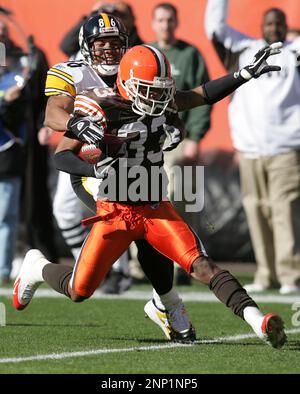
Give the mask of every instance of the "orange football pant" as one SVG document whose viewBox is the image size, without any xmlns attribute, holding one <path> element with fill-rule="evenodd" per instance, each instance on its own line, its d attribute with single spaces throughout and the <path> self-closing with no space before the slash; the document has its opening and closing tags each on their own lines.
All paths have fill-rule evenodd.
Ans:
<svg viewBox="0 0 300 394">
<path fill-rule="evenodd" d="M 200 240 L 178 214 L 169 201 L 164 201 L 154 205 L 147 204 L 140 206 L 135 206 L 104 201 L 97 201 L 97 216 L 86 221 L 95 222 L 82 248 L 80 256 L 76 263 L 70 285 L 77 295 L 88 297 L 92 295 L 105 277 L 112 265 L 129 246 L 131 242 L 137 239 L 144 238 L 158 251 L 180 265 L 189 273 L 192 265 L 196 258 L 207 254 L 206 253 Z"/>
</svg>

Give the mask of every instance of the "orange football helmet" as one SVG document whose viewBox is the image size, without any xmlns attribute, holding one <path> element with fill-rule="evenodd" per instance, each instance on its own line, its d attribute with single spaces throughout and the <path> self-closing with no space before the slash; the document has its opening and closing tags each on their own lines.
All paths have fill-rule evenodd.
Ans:
<svg viewBox="0 0 300 394">
<path fill-rule="evenodd" d="M 175 91 L 175 83 L 171 76 L 169 62 L 164 54 L 159 50 L 148 45 L 139 45 L 132 48 L 125 54 L 121 60 L 118 73 L 117 82 L 118 89 L 122 97 L 133 102 L 132 109 L 135 113 L 143 115 L 158 116 L 162 115 L 165 111 L 170 101 L 173 100 Z"/>
</svg>

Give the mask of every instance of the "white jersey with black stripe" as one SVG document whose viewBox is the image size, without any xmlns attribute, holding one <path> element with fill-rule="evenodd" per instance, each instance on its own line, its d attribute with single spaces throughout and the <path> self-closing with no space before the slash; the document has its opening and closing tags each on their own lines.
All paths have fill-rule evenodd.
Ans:
<svg viewBox="0 0 300 394">
<path fill-rule="evenodd" d="M 79 93 L 86 90 L 90 90 L 97 87 L 108 87 L 108 86 L 89 64 L 82 60 L 77 60 L 57 64 L 50 68 L 47 74 L 45 93 L 48 96 L 64 94 L 71 97 L 75 97 Z"/>
</svg>

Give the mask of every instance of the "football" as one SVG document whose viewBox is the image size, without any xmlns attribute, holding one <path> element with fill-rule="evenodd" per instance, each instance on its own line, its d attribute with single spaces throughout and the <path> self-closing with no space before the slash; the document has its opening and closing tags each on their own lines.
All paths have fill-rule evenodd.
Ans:
<svg viewBox="0 0 300 394">
<path fill-rule="evenodd" d="M 101 149 L 94 144 L 84 144 L 78 153 L 78 155 L 81 159 L 90 164 L 96 164 L 99 160 L 102 153 Z"/>
</svg>

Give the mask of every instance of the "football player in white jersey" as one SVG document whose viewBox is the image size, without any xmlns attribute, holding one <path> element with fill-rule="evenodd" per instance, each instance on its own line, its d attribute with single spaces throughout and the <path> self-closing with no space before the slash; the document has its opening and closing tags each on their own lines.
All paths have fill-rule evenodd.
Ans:
<svg viewBox="0 0 300 394">
<path fill-rule="evenodd" d="M 110 89 L 114 87 L 120 60 L 128 47 L 126 30 L 120 21 L 112 15 L 102 13 L 91 18 L 82 27 L 79 37 L 81 52 L 83 59 L 58 64 L 50 68 L 46 82 L 45 92 L 49 97 L 46 113 L 45 123 L 55 130 L 66 131 L 70 115 L 73 111 L 75 95 L 79 93 L 96 87 L 105 94 L 109 94 Z M 184 306 L 176 291 L 172 289 L 173 283 L 173 262 L 160 254 L 144 240 L 138 240 L 136 244 L 138 249 L 138 254 L 142 267 L 153 286 L 153 299 L 145 305 L 146 314 L 160 326 L 167 337 L 177 340 L 194 340 L 196 335 L 185 311 Z M 86 234 L 81 224 L 82 212 L 79 199 L 74 199 L 69 175 L 62 172 L 60 176 L 61 193 L 57 197 L 55 208 L 56 216 L 61 218 L 60 227 L 64 230 L 64 234 L 68 233 L 74 236 L 73 240 L 77 241 L 77 256 Z M 91 121 L 89 135 L 87 142 L 93 142 L 94 135 L 102 131 Z M 167 319 L 166 310 L 168 310 L 168 321 Z M 70 221 L 75 219 L 75 223 Z M 66 202 L 63 206 L 62 201 Z"/>
<path fill-rule="evenodd" d="M 72 105 L 73 98 L 76 93 L 91 87 L 113 85 L 121 56 L 127 47 L 127 37 L 124 27 L 114 18 L 107 18 L 106 14 L 101 14 L 100 19 L 94 19 L 85 26 L 85 31 L 80 33 L 81 51 L 76 58 L 81 59 L 58 64 L 52 67 L 48 72 L 45 94 L 52 97 L 49 101 L 48 110 L 50 109 L 50 119 L 53 119 L 51 109 L 55 109 L 61 105 Z M 82 244 L 87 234 L 81 223 L 83 216 L 82 204 L 74 195 L 68 175 L 61 172 L 59 175 L 57 189 L 54 199 L 53 210 L 59 227 L 66 242 L 71 248 L 74 258 L 77 258 Z M 106 36 L 107 45 L 112 47 L 116 46 L 119 53 L 103 50 L 102 52 L 106 59 L 102 59 L 101 64 L 95 58 L 95 65 L 92 64 L 92 55 L 89 51 L 88 43 L 85 38 L 89 41 L 93 39 L 93 33 L 94 23 L 97 27 L 103 24 L 103 31 L 102 36 Z M 115 56 L 111 61 L 108 56 Z M 102 76 L 106 79 L 107 84 L 103 81 Z M 113 28 L 111 22 L 115 24 Z"/>
<path fill-rule="evenodd" d="M 60 230 L 66 243 L 70 248 L 74 258 L 77 259 L 82 245 L 89 231 L 81 223 L 86 213 L 81 201 L 77 197 L 74 192 L 71 184 L 69 175 L 64 172 L 59 172 L 56 191 L 54 196 L 53 205 L 53 212 Z M 62 76 L 57 74 L 62 67 L 70 77 L 78 82 L 74 85 L 77 92 L 95 84 L 95 78 L 99 86 L 103 86 L 103 80 L 99 76 L 106 78 L 108 85 L 113 85 L 120 57 L 119 53 L 112 61 L 116 64 L 111 64 L 110 60 L 106 57 L 98 64 L 94 68 L 96 71 L 96 77 L 89 67 L 84 68 L 82 60 L 86 60 L 91 65 L 89 50 L 87 43 L 83 38 L 83 30 L 80 35 L 80 40 L 82 45 L 81 50 L 66 63 L 56 65 L 49 70 L 46 91 L 46 95 L 56 95 L 60 85 Z M 101 289 L 105 293 L 119 294 L 127 290 L 130 286 L 132 282 L 129 271 L 128 252 L 126 251 L 115 263 Z M 110 33 L 122 36 L 122 44 L 121 56 L 127 46 L 127 40 L 126 33 L 122 25 L 117 25 L 118 21 L 115 21 L 115 32 Z M 109 24 L 115 20 L 105 18 L 106 13 L 102 13 L 101 17 L 97 23 L 107 24 L 106 30 L 110 28 Z M 94 22 L 91 22 L 87 28 L 88 32 L 84 32 L 90 37 Z M 113 41 L 117 43 L 118 48 L 120 45 L 118 37 L 113 36 Z M 82 69 L 76 69 L 76 64 L 79 68 L 82 64 Z M 79 77 L 80 71 L 83 71 L 83 75 Z M 62 89 L 66 90 L 65 83 Z M 110 40 L 109 36 L 106 40 Z"/>
</svg>

